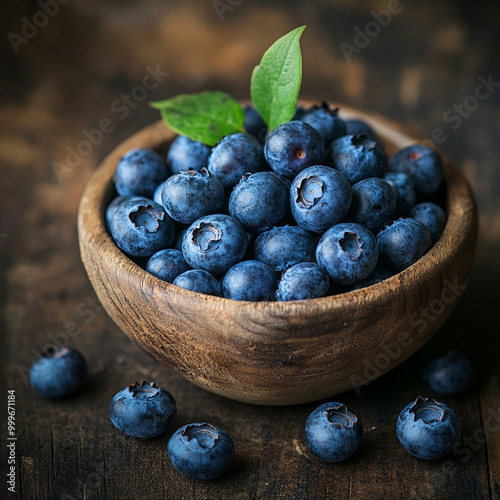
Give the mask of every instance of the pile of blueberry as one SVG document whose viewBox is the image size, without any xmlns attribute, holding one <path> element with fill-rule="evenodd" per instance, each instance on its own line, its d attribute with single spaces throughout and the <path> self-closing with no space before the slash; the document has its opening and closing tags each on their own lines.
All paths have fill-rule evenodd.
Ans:
<svg viewBox="0 0 500 500">
<path fill-rule="evenodd" d="M 245 108 L 245 132 L 228 135 L 212 148 L 181 135 L 172 141 L 165 161 L 155 152 L 145 149 L 132 149 L 119 161 L 114 178 L 117 195 L 106 209 L 106 221 L 114 242 L 129 256 L 148 259 L 143 267 L 158 278 L 190 290 L 237 300 L 259 301 L 312 299 L 368 286 L 381 281 L 411 266 L 439 239 L 446 223 L 445 211 L 437 204 L 428 200 L 436 193 L 443 179 L 442 160 L 435 150 L 416 143 L 395 153 L 389 160 L 374 132 L 367 124 L 358 120 L 343 121 L 336 110 L 324 104 L 305 110 L 299 107 L 293 120 L 280 125 L 270 133 L 254 107 Z"/>
</svg>

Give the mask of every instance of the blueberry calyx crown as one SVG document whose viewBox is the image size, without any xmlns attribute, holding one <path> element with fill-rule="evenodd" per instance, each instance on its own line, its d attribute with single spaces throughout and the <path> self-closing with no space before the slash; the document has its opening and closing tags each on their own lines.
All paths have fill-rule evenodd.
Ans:
<svg viewBox="0 0 500 500">
<path fill-rule="evenodd" d="M 339 244 L 343 251 L 349 255 L 352 260 L 357 260 L 361 256 L 362 252 L 363 243 L 360 243 L 358 235 L 354 233 L 349 231 L 345 231 L 343 238 L 339 240 Z"/>
<path fill-rule="evenodd" d="M 201 423 L 199 424 L 191 424 L 186 426 L 182 432 L 182 436 L 186 438 L 188 442 L 195 439 L 200 447 L 204 449 L 210 449 L 214 447 L 216 442 L 220 438 L 217 428 L 210 424 L 206 423 Z"/>
<path fill-rule="evenodd" d="M 397 224 L 399 222 L 405 219 L 403 217 L 399 217 L 388 224 L 384 225 L 382 229 L 379 232 L 379 234 L 383 232 L 389 228 L 390 227 Z"/>
<path fill-rule="evenodd" d="M 129 217 L 133 224 L 138 228 L 148 232 L 156 232 L 159 226 L 159 221 L 164 220 L 165 213 L 157 210 L 151 205 L 140 205 L 136 211 L 130 213 Z"/>
<path fill-rule="evenodd" d="M 161 389 L 155 382 L 151 382 L 143 381 L 142 383 L 136 382 L 129 386 L 129 392 L 133 398 L 149 398 L 155 396 Z"/>
<path fill-rule="evenodd" d="M 356 423 L 358 419 L 356 415 L 351 412 L 344 404 L 339 404 L 337 405 L 333 405 L 326 409 L 325 413 L 329 422 L 334 425 L 345 428 L 352 428 Z"/>
<path fill-rule="evenodd" d="M 200 223 L 193 231 L 192 235 L 192 239 L 193 243 L 199 246 L 202 251 L 208 251 L 213 250 L 217 248 L 220 242 L 221 238 L 221 232 L 213 224 L 209 223 Z"/>
<path fill-rule="evenodd" d="M 180 171 L 179 174 L 188 177 L 188 176 L 193 177 L 210 177 L 210 174 L 208 170 L 204 167 L 197 171 L 192 169 Z"/>
<path fill-rule="evenodd" d="M 63 357 L 67 355 L 69 351 L 69 349 L 65 347 L 56 347 L 50 346 L 43 350 L 41 354 L 43 358 L 47 358 L 48 359 L 56 357 Z"/>
<path fill-rule="evenodd" d="M 314 105 L 313 108 L 315 110 L 321 109 L 326 113 L 327 113 L 332 116 L 337 116 L 339 111 L 339 107 L 332 108 L 327 101 L 322 101 L 321 105 Z"/>
<path fill-rule="evenodd" d="M 359 149 L 361 149 L 364 151 L 369 151 L 374 150 L 377 144 L 377 143 L 369 138 L 364 134 L 355 134 L 354 136 L 353 134 L 351 141 L 352 145 Z"/>
<path fill-rule="evenodd" d="M 322 197 L 323 193 L 323 184 L 318 176 L 312 176 L 303 179 L 300 186 L 296 191 L 296 195 L 295 199 L 298 204 L 304 208 L 308 209 L 314 206 L 318 200 Z"/>
<path fill-rule="evenodd" d="M 445 410 L 441 404 L 434 399 L 430 398 L 426 398 L 419 396 L 414 403 L 411 409 L 408 411 L 414 415 L 414 421 L 420 420 L 424 422 L 425 424 L 429 424 L 442 421 L 445 415 Z"/>
</svg>

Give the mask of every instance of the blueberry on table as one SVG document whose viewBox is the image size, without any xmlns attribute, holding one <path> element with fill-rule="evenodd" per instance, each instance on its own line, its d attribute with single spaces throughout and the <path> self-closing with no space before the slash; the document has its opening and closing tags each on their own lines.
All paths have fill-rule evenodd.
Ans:
<svg viewBox="0 0 500 500">
<path fill-rule="evenodd" d="M 173 284 L 182 288 L 196 292 L 221 297 L 223 296 L 220 282 L 207 271 L 200 269 L 193 269 L 185 272 L 176 277 Z"/>
<path fill-rule="evenodd" d="M 425 202 L 415 205 L 409 213 L 408 216 L 421 222 L 426 226 L 431 236 L 433 243 L 437 241 L 441 235 L 446 224 L 446 215 L 443 209 L 435 203 L 431 202 Z"/>
<path fill-rule="evenodd" d="M 278 290 L 276 293 L 276 300 L 281 301 L 304 300 L 322 297 L 328 293 L 330 285 L 330 281 L 327 274 L 318 264 L 311 262 L 302 262 L 289 267 L 282 275 L 278 285 Z"/>
<path fill-rule="evenodd" d="M 310 125 L 302 121 L 293 121 L 287 122 L 279 126 L 268 135 L 264 148 L 264 154 L 267 161 L 272 170 L 279 174 L 289 178 L 294 178 L 299 172 L 312 165 L 321 164 L 324 156 L 324 142 L 322 136 Z"/>
<path fill-rule="evenodd" d="M 164 161 L 158 154 L 151 150 L 138 148 L 129 151 L 119 161 L 114 177 L 115 187 L 119 195 L 130 196 L 137 195 L 152 198 L 155 190 L 159 184 L 167 178 L 167 168 Z"/>
<path fill-rule="evenodd" d="M 386 172 L 382 178 L 392 186 L 395 192 L 396 198 L 396 203 L 394 213 L 394 218 L 404 217 L 408 216 L 408 213 L 415 204 L 416 195 L 413 181 L 407 174 L 400 172 Z"/>
<path fill-rule="evenodd" d="M 380 143 L 369 138 L 364 135 L 347 135 L 333 141 L 325 153 L 325 164 L 337 169 L 347 177 L 352 185 L 364 179 L 371 177 L 380 177 L 386 164 L 387 160 L 385 153 Z"/>
<path fill-rule="evenodd" d="M 400 218 L 384 228 L 378 233 L 377 238 L 381 260 L 388 267 L 395 272 L 399 272 L 407 268 L 413 264 L 425 254 L 432 246 L 431 235 L 423 223 L 411 218 Z"/>
<path fill-rule="evenodd" d="M 181 274 L 191 269 L 178 249 L 165 249 L 157 252 L 150 257 L 146 265 L 146 271 L 152 274 L 156 277 L 165 281 L 171 283 Z"/>
<path fill-rule="evenodd" d="M 396 202 L 396 196 L 393 187 L 387 182 L 379 178 L 373 177 L 359 181 L 352 186 L 352 203 L 349 212 L 347 216 L 347 220 L 361 224 L 375 234 L 385 225 L 392 221 Z"/>
<path fill-rule="evenodd" d="M 296 176 L 289 191 L 291 212 L 295 220 L 302 228 L 313 232 L 322 233 L 342 220 L 350 208 L 352 199 L 352 188 L 344 174 L 330 167 L 319 165 L 315 165 L 305 169 Z"/>
<path fill-rule="evenodd" d="M 114 426 L 128 436 L 145 439 L 155 437 L 161 434 L 168 428 L 175 418 L 177 409 L 175 400 L 171 394 L 153 382 L 142 381 L 142 384 L 136 383 L 120 391 L 113 397 L 109 409 L 109 416 Z"/>
<path fill-rule="evenodd" d="M 416 457 L 427 460 L 437 460 L 444 457 L 451 451 L 458 441 L 460 436 L 460 422 L 455 413 L 444 403 L 428 398 L 418 397 L 415 401 L 406 406 L 399 415 L 396 425 L 396 431 L 398 439 L 407 452 Z"/>
<path fill-rule="evenodd" d="M 328 274 L 335 283 L 343 285 L 350 285 L 367 277 L 374 269 L 377 263 L 379 253 L 376 238 L 367 228 L 355 223 L 342 223 L 334 226 L 324 233 L 317 246 L 316 257 L 317 262 Z"/>
<path fill-rule="evenodd" d="M 168 178 L 163 185 L 161 196 L 164 208 L 168 215 L 176 221 L 186 224 L 190 224 L 202 216 L 218 213 L 221 209 L 225 200 L 224 188 L 219 180 L 214 176 L 209 173 L 207 169 L 203 168 L 198 172 L 193 170 L 182 171 Z"/>
<path fill-rule="evenodd" d="M 242 224 L 246 231 L 258 233 L 268 230 L 274 226 L 280 221 L 289 213 L 288 190 L 286 184 L 273 172 L 263 171 L 252 174 L 243 176 L 239 182 L 234 188 L 229 199 L 229 212 L 234 217 Z"/>
<path fill-rule="evenodd" d="M 468 357 L 454 350 L 450 350 L 448 353 L 436 357 L 429 362 L 424 369 L 423 376 L 424 380 L 428 383 L 432 391 L 441 396 L 446 397 L 452 397 L 460 393 L 467 388 L 471 381 L 473 373 L 471 362 Z"/>
<path fill-rule="evenodd" d="M 236 133 L 224 137 L 213 149 L 208 160 L 208 168 L 209 172 L 219 179 L 224 187 L 234 186 L 238 183 L 242 176 L 248 173 L 253 173 L 265 169 L 265 163 L 262 144 L 254 137 L 248 134 L 240 133 Z"/>
<path fill-rule="evenodd" d="M 254 301 L 270 301 L 274 299 L 275 295 L 277 278 L 274 270 L 269 266 L 262 262 L 254 260 L 246 260 L 238 263 L 231 267 L 224 276 L 222 283 L 222 288 L 224 297 L 235 300 Z"/>
<path fill-rule="evenodd" d="M 166 161 L 170 174 L 176 174 L 181 171 L 190 170 L 200 171 L 202 168 L 206 168 L 208 164 L 208 158 L 211 152 L 211 147 L 200 142 L 192 140 L 185 136 L 179 135 L 172 141 L 167 154 Z"/>
<path fill-rule="evenodd" d="M 40 357 L 33 364 L 30 370 L 29 376 L 30 384 L 38 393 L 47 398 L 54 399 L 66 397 L 76 392 L 83 384 L 86 378 L 87 372 L 86 364 L 82 355 L 75 349 L 64 347 L 50 347 L 42 352 Z"/>
<path fill-rule="evenodd" d="M 443 178 L 443 167 L 442 160 L 438 153 L 433 149 L 420 144 L 417 144 L 404 148 L 395 153 L 389 162 L 388 169 L 392 172 L 402 172 L 410 176 L 414 183 L 416 194 L 424 198 L 427 198 L 436 192 L 440 185 Z"/>
<path fill-rule="evenodd" d="M 346 135 L 347 131 L 346 124 L 338 115 L 338 108 L 332 108 L 324 101 L 321 106 L 315 106 L 302 116 L 301 120 L 310 125 L 316 130 L 318 131 L 323 138 L 326 147 L 334 140 L 342 136 Z"/>
<path fill-rule="evenodd" d="M 190 477 L 205 480 L 215 479 L 225 473 L 233 462 L 235 451 L 234 444 L 229 434 L 222 429 L 209 423 L 197 422 L 185 425 L 176 431 L 169 440 L 167 447 L 169 457 L 174 467 L 180 472 Z"/>
<path fill-rule="evenodd" d="M 185 259 L 192 268 L 205 270 L 213 274 L 220 274 L 225 272 L 231 267 L 242 259 L 246 251 L 248 243 L 248 237 L 243 227 L 238 220 L 230 216 L 221 214 L 214 214 L 197 219 L 187 230 L 183 238 L 182 247 L 182 252 Z"/>
<path fill-rule="evenodd" d="M 175 233 L 174 223 L 166 213 L 164 208 L 153 201 L 145 198 L 134 198 L 118 206 L 111 221 L 110 228 L 111 235 L 119 248 L 131 256 L 140 257 L 149 257 L 158 251 L 166 248 L 172 243 Z"/>
<path fill-rule="evenodd" d="M 247 132 L 251 135 L 258 139 L 262 143 L 264 143 L 268 128 L 264 121 L 256 109 L 252 106 L 246 106 L 244 109 L 244 127 Z"/>
<path fill-rule="evenodd" d="M 371 127 L 364 121 L 355 119 L 345 120 L 346 130 L 346 135 L 357 135 L 361 134 L 367 136 L 370 140 L 379 141 L 375 133 Z"/>
<path fill-rule="evenodd" d="M 361 422 L 354 412 L 343 404 L 336 402 L 329 402 L 321 405 L 314 410 L 308 417 L 305 424 L 305 439 L 308 446 L 315 455 L 324 460 L 332 463 L 345 461 L 349 458 L 358 450 L 363 438 L 363 428 Z"/>
<path fill-rule="evenodd" d="M 316 248 L 316 238 L 300 227 L 296 226 L 281 226 L 272 228 L 268 231 L 261 233 L 256 239 L 254 243 L 254 258 L 271 266 L 275 271 L 280 272 L 295 264 L 302 262 L 313 262 Z"/>
</svg>

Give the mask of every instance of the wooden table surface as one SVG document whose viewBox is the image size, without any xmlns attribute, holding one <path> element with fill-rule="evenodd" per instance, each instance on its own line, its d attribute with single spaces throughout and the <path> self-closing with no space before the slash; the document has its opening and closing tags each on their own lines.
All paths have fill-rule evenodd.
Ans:
<svg viewBox="0 0 500 500">
<path fill-rule="evenodd" d="M 0 92 L 0 297 L 1 359 L 4 378 L 2 412 L 2 479 L 0 498 L 51 499 L 220 498 L 224 499 L 383 498 L 500 498 L 500 336 L 498 332 L 498 292 L 500 277 L 499 155 L 500 89 L 498 2 L 483 2 L 468 6 L 460 2 L 315 1 L 161 1 L 54 0 L 48 16 L 36 0 L 15 3 L 0 19 L 3 41 Z M 303 424 L 316 403 L 291 407 L 258 407 L 227 400 L 199 389 L 150 359 L 119 330 L 99 305 L 81 263 L 77 245 L 76 216 L 80 195 L 92 172 L 107 153 L 129 135 L 159 118 L 146 102 L 184 93 L 217 88 L 247 99 L 250 72 L 266 48 L 279 36 L 301 24 L 309 25 L 303 37 L 304 77 L 302 95 L 318 96 L 381 113 L 430 138 L 437 127 L 447 135 L 440 147 L 462 167 L 476 192 L 482 228 L 471 282 L 454 313 L 432 340 L 405 363 L 368 386 L 334 397 L 357 411 L 366 431 L 360 451 L 346 463 L 329 465 L 312 456 L 304 443 Z M 175 428 L 192 421 L 207 420 L 226 429 L 236 442 L 236 459 L 228 474 L 213 482 L 198 482 L 174 471 L 165 448 L 173 429 L 157 439 L 141 441 L 126 437 L 113 428 L 107 413 L 112 396 L 131 382 L 151 379 L 169 390 L 179 403 Z M 433 395 L 421 379 L 422 368 L 431 355 L 450 346 L 469 355 L 476 370 L 473 384 L 460 396 L 444 400 L 461 418 L 463 434 L 458 448 L 446 459 L 432 463 L 415 459 L 403 450 L 395 436 L 395 421 L 400 410 L 419 395 Z M 89 365 L 89 380 L 76 396 L 60 401 L 46 401 L 29 387 L 26 376 L 33 357 L 47 344 L 68 344 L 84 353 Z M 7 491 L 7 390 L 15 390 L 15 494 Z M 144 90 L 146 74 L 154 72 L 158 85 L 153 89 Z M 484 100 L 473 99 L 478 86 L 483 85 Z M 373 13 L 392 8 L 391 20 L 383 12 L 376 21 Z M 344 55 L 349 45 L 355 49 L 349 62 Z M 369 38 L 354 37 L 371 29 Z M 106 117 L 107 129 L 97 132 Z"/>
</svg>

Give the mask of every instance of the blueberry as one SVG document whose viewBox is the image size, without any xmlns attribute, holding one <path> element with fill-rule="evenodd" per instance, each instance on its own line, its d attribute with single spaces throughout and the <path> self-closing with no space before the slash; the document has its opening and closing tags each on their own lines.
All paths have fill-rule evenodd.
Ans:
<svg viewBox="0 0 500 500">
<path fill-rule="evenodd" d="M 262 148 L 262 144 L 254 137 L 248 134 L 236 133 L 224 137 L 213 149 L 208 161 L 208 170 L 221 181 L 224 187 L 235 186 L 245 173 L 253 173 L 265 169 L 265 163 Z"/>
<path fill-rule="evenodd" d="M 365 135 L 370 139 L 374 141 L 378 141 L 378 138 L 373 130 L 368 124 L 361 120 L 352 119 L 352 120 L 345 120 L 346 130 L 346 135 Z"/>
<path fill-rule="evenodd" d="M 394 271 L 399 272 L 407 268 L 413 264 L 425 254 L 429 250 L 432 245 L 431 237 L 427 229 L 424 224 L 411 218 L 400 218 L 380 231 L 377 236 L 381 260 L 386 265 Z"/>
<path fill-rule="evenodd" d="M 358 450 L 363 438 L 363 428 L 361 422 L 354 412 L 343 404 L 336 402 L 325 403 L 316 408 L 308 417 L 305 424 L 305 439 L 308 446 L 313 453 L 321 459 L 331 463 L 340 462 L 347 460 Z"/>
<path fill-rule="evenodd" d="M 363 135 L 348 135 L 337 139 L 331 143 L 325 154 L 325 163 L 330 166 L 335 168 L 343 173 L 348 179 L 353 184 L 369 177 L 380 177 L 386 164 L 386 155 L 379 143 Z"/>
<path fill-rule="evenodd" d="M 443 178 L 443 167 L 441 158 L 436 151 L 426 146 L 420 144 L 416 144 L 400 150 L 394 154 L 389 163 L 389 171 L 405 173 L 411 177 L 414 183 L 416 194 L 426 199 L 436 192 Z"/>
<path fill-rule="evenodd" d="M 347 217 L 349 221 L 355 222 L 364 226 L 375 234 L 385 225 L 392 221 L 396 202 L 396 196 L 393 187 L 387 182 L 379 178 L 373 177 L 359 181 L 352 186 L 352 203 Z"/>
<path fill-rule="evenodd" d="M 163 207 L 145 198 L 134 198 L 118 206 L 111 221 L 110 230 L 112 237 L 119 248 L 128 254 L 137 257 L 149 257 L 156 252 L 169 246 L 173 242 L 175 230 L 174 223 L 166 213 Z"/>
<path fill-rule="evenodd" d="M 106 225 L 109 231 L 111 226 L 111 222 L 114 215 L 118 207 L 125 202 L 133 198 L 132 196 L 117 196 L 111 201 L 107 207 L 105 215 Z"/>
<path fill-rule="evenodd" d="M 473 372 L 471 363 L 468 357 L 454 350 L 450 350 L 447 354 L 433 358 L 426 366 L 424 370 L 424 379 L 429 385 L 433 392 L 444 397 L 452 397 L 462 392 L 471 382 Z"/>
<path fill-rule="evenodd" d="M 229 269 L 223 279 L 222 284 L 222 288 L 224 297 L 235 300 L 250 301 L 270 301 L 274 299 L 276 288 L 276 273 L 271 267 L 262 262 L 254 260 L 245 260 L 236 264 Z"/>
<path fill-rule="evenodd" d="M 179 275 L 173 282 L 173 284 L 182 288 L 196 292 L 221 297 L 223 296 L 220 282 L 207 271 L 199 269 L 192 269 L 194 270 L 189 270 Z"/>
<path fill-rule="evenodd" d="M 248 237 L 242 225 L 233 217 L 221 214 L 215 214 L 200 218 L 189 226 L 184 236 L 182 244 L 182 252 L 185 259 L 192 268 L 205 270 L 214 274 L 220 274 L 225 272 L 231 267 L 242 259 L 246 251 L 248 243 Z"/>
<path fill-rule="evenodd" d="M 310 125 L 302 121 L 290 121 L 279 126 L 268 135 L 264 148 L 264 155 L 270 167 L 277 173 L 289 178 L 293 178 L 300 172 L 310 166 L 322 163 L 324 152 L 324 141 L 320 134 Z"/>
<path fill-rule="evenodd" d="M 81 388 L 86 378 L 87 372 L 86 364 L 82 355 L 75 349 L 64 347 L 49 347 L 42 352 L 40 357 L 33 364 L 30 370 L 29 377 L 31 386 L 44 397 L 52 399 L 62 398 L 71 395 Z"/>
<path fill-rule="evenodd" d="M 376 284 L 381 282 L 393 276 L 393 272 L 385 266 L 379 262 L 378 262 L 373 271 L 365 278 L 353 284 L 347 285 L 345 291 L 349 291 L 356 290 Z"/>
<path fill-rule="evenodd" d="M 321 106 L 316 106 L 311 110 L 305 113 L 302 117 L 302 121 L 311 125 L 314 129 L 318 131 L 323 138 L 326 147 L 334 140 L 342 136 L 346 135 L 347 131 L 345 122 L 338 116 L 338 108 L 332 108 L 324 101 Z"/>
<path fill-rule="evenodd" d="M 430 234 L 432 241 L 435 242 L 438 240 L 442 233 L 446 224 L 446 215 L 443 209 L 437 204 L 430 202 L 423 202 L 413 207 L 408 216 L 423 223 L 427 228 Z"/>
<path fill-rule="evenodd" d="M 303 229 L 297 226 L 281 226 L 262 233 L 257 237 L 254 243 L 254 258 L 267 264 L 272 267 L 275 271 L 280 272 L 295 264 L 302 262 L 313 262 L 316 245 L 316 239 L 309 233 Z"/>
<path fill-rule="evenodd" d="M 454 412 L 446 405 L 433 399 L 419 397 L 416 401 L 411 403 L 404 408 L 397 419 L 396 428 L 397 437 L 407 452 L 416 457 L 427 460 L 437 460 L 444 457 L 451 451 L 458 441 L 460 436 L 460 423 Z"/>
<path fill-rule="evenodd" d="M 284 182 L 273 172 L 264 171 L 248 175 L 243 176 L 238 184 L 234 188 L 229 199 L 229 212 L 242 224 L 246 231 L 251 232 L 262 232 L 268 230 L 274 226 L 289 213 L 288 190 Z"/>
<path fill-rule="evenodd" d="M 305 169 L 296 176 L 290 189 L 290 204 L 292 216 L 301 227 L 310 231 L 321 233 L 325 231 L 342 220 L 350 208 L 352 199 L 352 188 L 346 177 L 340 172 L 327 166 L 315 165 Z"/>
<path fill-rule="evenodd" d="M 145 439 L 155 437 L 161 434 L 168 428 L 175 418 L 177 409 L 175 401 L 171 394 L 153 382 L 142 381 L 142 384 L 136 383 L 120 391 L 113 397 L 109 409 L 109 416 L 114 426 L 128 436 Z"/>
<path fill-rule="evenodd" d="M 156 189 L 153 195 L 153 201 L 158 204 L 163 206 L 162 197 L 162 193 L 163 187 L 166 181 L 165 181 L 161 183 L 160 183 Z"/>
<path fill-rule="evenodd" d="M 408 216 L 408 213 L 415 204 L 416 195 L 413 181 L 408 175 L 401 172 L 386 172 L 383 176 L 383 180 L 389 183 L 394 189 L 396 197 L 396 203 L 394 213 L 395 218 L 404 217 Z"/>
<path fill-rule="evenodd" d="M 275 295 L 278 301 L 304 300 L 317 298 L 325 296 L 328 292 L 330 285 L 330 281 L 326 272 L 315 263 L 309 262 L 302 262 L 289 267 L 282 275 L 278 285 L 278 290 Z"/>
<path fill-rule="evenodd" d="M 171 283 L 181 274 L 189 270 L 190 268 L 179 250 L 173 249 L 165 249 L 157 252 L 150 257 L 146 265 L 146 270 L 158 278 L 170 283 Z"/>
<path fill-rule="evenodd" d="M 166 163 L 171 174 L 176 174 L 181 171 L 192 170 L 199 171 L 203 168 L 206 168 L 208 163 L 208 158 L 211 152 L 211 147 L 197 141 L 193 140 L 179 134 L 172 142 L 167 153 Z"/>
<path fill-rule="evenodd" d="M 216 177 L 212 175 L 203 167 L 199 172 L 193 170 L 183 171 L 168 178 L 165 182 L 161 193 L 164 208 L 167 213 L 172 219 L 185 224 L 190 224 L 202 216 L 218 213 L 222 207 L 225 200 L 224 189 L 221 183 Z"/>
<path fill-rule="evenodd" d="M 267 126 L 256 109 L 252 106 L 246 106 L 244 109 L 244 127 L 247 132 L 251 135 L 258 139 L 262 143 L 264 143 L 267 132 Z"/>
<path fill-rule="evenodd" d="M 145 149 L 133 149 L 126 153 L 120 160 L 113 178 L 115 183 L 116 190 L 119 195 L 131 196 L 136 195 L 152 198 L 155 190 L 159 184 L 167 178 L 167 167 L 162 159 L 158 154 L 151 150 Z"/>
<path fill-rule="evenodd" d="M 319 242 L 316 251 L 316 261 L 328 274 L 335 283 L 346 285 L 352 284 L 365 278 L 373 271 L 377 263 L 379 253 L 376 238 L 367 228 L 355 223 L 342 223 L 334 226 L 324 233 Z"/>
<path fill-rule="evenodd" d="M 234 444 L 229 434 L 222 429 L 211 424 L 202 422 L 198 422 L 185 425 L 176 431 L 169 440 L 167 447 L 169 457 L 174 467 L 180 472 L 190 477 L 205 480 L 215 479 L 225 473 L 233 462 L 235 451 Z"/>
</svg>

